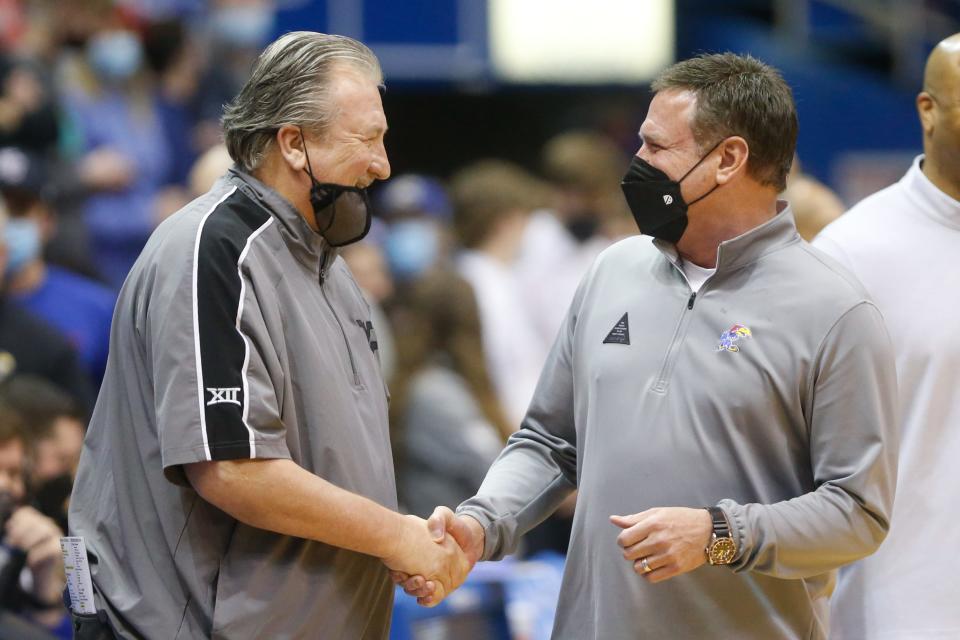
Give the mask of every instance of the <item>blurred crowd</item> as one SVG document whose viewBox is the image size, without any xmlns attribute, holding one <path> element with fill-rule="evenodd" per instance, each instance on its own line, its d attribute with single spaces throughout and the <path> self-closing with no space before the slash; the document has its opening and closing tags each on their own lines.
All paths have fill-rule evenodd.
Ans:
<svg viewBox="0 0 960 640">
<path fill-rule="evenodd" d="M 263 44 L 274 35 L 275 6 L 265 0 L 0 0 L 0 388 L 0 608 L 70 637 L 59 594 L 63 586 L 58 537 L 66 531 L 65 510 L 88 418 L 106 365 L 112 311 L 123 280 L 155 226 L 208 188 L 232 164 L 220 141 L 220 111 L 240 87 Z M 425 517 L 439 504 L 453 507 L 476 491 L 486 471 L 524 415 L 547 353 L 577 285 L 597 255 L 616 240 L 637 232 L 619 187 L 631 153 L 597 132 L 583 130 L 562 132 L 543 145 L 540 166 L 524 168 L 502 159 L 483 159 L 443 177 L 407 173 L 394 178 L 374 192 L 377 218 L 368 238 L 341 251 L 373 308 L 381 362 L 391 390 L 391 424 L 401 504 L 409 512 Z M 833 194 L 813 179 L 799 175 L 789 188 L 801 233 L 809 239 L 844 208 Z M 526 538 L 526 553 L 566 549 L 573 502 Z"/>
</svg>

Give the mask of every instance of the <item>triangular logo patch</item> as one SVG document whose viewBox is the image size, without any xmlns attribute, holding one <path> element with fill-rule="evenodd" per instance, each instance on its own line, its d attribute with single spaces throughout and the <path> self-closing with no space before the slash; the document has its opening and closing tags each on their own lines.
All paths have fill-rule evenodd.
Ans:
<svg viewBox="0 0 960 640">
<path fill-rule="evenodd" d="M 613 344 L 622 344 L 629 345 L 630 343 L 628 317 L 628 313 L 624 313 L 624 315 L 622 316 L 603 341 L 604 344 L 612 343 Z"/>
</svg>

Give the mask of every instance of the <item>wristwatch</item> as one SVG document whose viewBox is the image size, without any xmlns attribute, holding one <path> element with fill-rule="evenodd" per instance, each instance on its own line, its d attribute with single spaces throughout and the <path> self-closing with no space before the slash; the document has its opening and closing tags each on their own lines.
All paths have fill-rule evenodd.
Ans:
<svg viewBox="0 0 960 640">
<path fill-rule="evenodd" d="M 705 508 L 711 516 L 713 527 L 712 536 L 705 549 L 707 560 L 710 565 L 723 565 L 730 564 L 735 559 L 737 552 L 736 544 L 732 536 L 730 526 L 726 516 L 721 508 L 714 506 Z"/>
</svg>

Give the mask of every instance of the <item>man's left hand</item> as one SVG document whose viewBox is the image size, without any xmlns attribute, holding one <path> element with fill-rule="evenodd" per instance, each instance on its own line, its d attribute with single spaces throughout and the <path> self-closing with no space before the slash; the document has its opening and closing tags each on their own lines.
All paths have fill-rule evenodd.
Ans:
<svg viewBox="0 0 960 640">
<path fill-rule="evenodd" d="M 615 515 L 610 517 L 610 522 L 624 530 L 617 536 L 617 543 L 623 550 L 623 557 L 632 563 L 635 571 L 651 583 L 661 582 L 695 569 L 706 562 L 705 549 L 711 537 L 713 526 L 708 510 L 678 507 L 652 508 L 637 514 L 623 516 Z"/>
</svg>

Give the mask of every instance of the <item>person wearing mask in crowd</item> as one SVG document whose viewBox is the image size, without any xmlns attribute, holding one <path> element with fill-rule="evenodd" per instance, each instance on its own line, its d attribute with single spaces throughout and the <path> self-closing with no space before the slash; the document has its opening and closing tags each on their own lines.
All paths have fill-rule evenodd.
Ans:
<svg viewBox="0 0 960 640">
<path fill-rule="evenodd" d="M 8 250 L 6 288 L 10 300 L 43 320 L 66 336 L 75 348 L 87 375 L 98 387 L 106 365 L 110 324 L 116 298 L 112 290 L 100 283 L 47 262 L 43 250 L 54 233 L 56 224 L 48 190 L 50 176 L 44 159 L 15 148 L 0 148 L 0 192 L 8 205 L 9 217 L 5 234 Z"/>
<path fill-rule="evenodd" d="M 65 615 L 61 594 L 65 586 L 64 571 L 59 539 L 63 534 L 55 522 L 28 504 L 27 495 L 27 475 L 28 447 L 22 420 L 9 406 L 0 403 L 0 611 L 10 612 L 45 627 L 56 627 Z"/>
<path fill-rule="evenodd" d="M 888 538 L 876 554 L 842 570 L 833 600 L 832 619 L 837 640 L 883 637 L 890 640 L 960 637 L 960 585 L 955 579 L 960 563 L 953 541 L 960 535 L 960 527 L 952 507 L 960 502 L 960 473 L 957 469 L 960 445 L 960 309 L 954 293 L 960 288 L 960 97 L 960 33 L 939 42 L 927 60 L 922 88 L 916 99 L 924 149 L 900 181 L 866 198 L 821 232 L 813 243 L 852 271 L 862 281 L 882 312 L 894 342 L 901 403 L 899 418 L 900 451 L 897 496 Z"/>
<path fill-rule="evenodd" d="M 70 394 L 85 413 L 93 406 L 93 395 L 89 379 L 84 372 L 74 348 L 63 334 L 43 320 L 11 300 L 5 283 L 0 290 L 0 382 L 16 373 L 37 375 L 56 385 Z M 7 265 L 12 261 L 14 266 L 27 262 L 21 256 L 30 254 L 24 248 L 22 228 L 18 238 L 16 227 L 8 240 L 8 228 L 9 218 L 5 202 L 0 198 L 0 282 L 7 283 Z"/>
<path fill-rule="evenodd" d="M 209 0 L 203 42 L 207 45 L 206 58 L 218 62 L 207 67 L 202 74 L 196 101 L 196 115 L 198 119 L 196 135 L 200 148 L 207 148 L 217 143 L 221 138 L 219 119 L 223 105 L 233 99 L 248 77 L 254 61 L 263 47 L 275 33 L 276 9 L 274 0 Z"/>
<path fill-rule="evenodd" d="M 378 212 L 387 223 L 383 246 L 390 270 L 394 277 L 402 286 L 413 281 L 430 268 L 446 264 L 449 260 L 453 242 L 450 231 L 452 213 L 449 199 L 441 182 L 433 177 L 416 174 L 406 174 L 392 179 L 379 190 L 377 200 Z"/>
<path fill-rule="evenodd" d="M 546 190 L 540 181 L 518 166 L 502 160 L 483 160 L 460 170 L 451 179 L 450 190 L 454 214 L 454 231 L 463 249 L 456 259 L 457 272 L 473 287 L 479 309 L 486 364 L 500 402 L 511 424 L 518 425 L 527 409 L 548 350 L 548 343 L 537 332 L 524 303 L 523 292 L 515 268 L 525 228 L 532 212 L 544 203 Z"/>
<path fill-rule="evenodd" d="M 391 418 L 395 455 L 398 461 L 398 480 L 401 503 L 413 514 L 427 518 L 438 504 L 453 508 L 476 492 L 487 470 L 500 452 L 513 429 L 501 408 L 485 365 L 477 303 L 470 285 L 449 270 L 434 270 L 425 274 L 413 284 L 397 315 L 399 343 L 399 367 L 391 385 Z"/>
<path fill-rule="evenodd" d="M 575 130 L 564 132 L 548 140 L 541 153 L 543 171 L 551 187 L 551 200 L 548 208 L 542 208 L 534 212 L 525 230 L 517 264 L 517 272 L 523 287 L 527 309 L 544 341 L 549 345 L 554 340 L 579 282 L 599 253 L 617 240 L 637 232 L 620 191 L 618 174 L 627 158 L 608 138 L 597 132 Z"/>
<path fill-rule="evenodd" d="M 599 256 L 579 287 L 522 426 L 489 471 L 477 495 L 461 504 L 457 515 L 440 506 L 430 522 L 454 533 L 472 559 L 496 559 L 513 550 L 520 535 L 555 509 L 575 487 L 580 490 L 553 636 L 578 639 L 702 637 L 826 639 L 829 601 L 837 568 L 875 552 L 887 533 L 896 475 L 896 378 L 890 342 L 879 312 L 850 273 L 799 239 L 788 204 L 778 200 L 793 158 L 798 122 L 791 90 L 776 70 L 752 57 L 728 53 L 698 56 L 668 67 L 653 83 L 654 96 L 640 131 L 641 145 L 621 185 L 642 235 L 618 242 Z M 404 582 L 406 589 L 431 604 L 430 585 L 415 575 Z"/>
<path fill-rule="evenodd" d="M 81 182 L 89 191 L 83 206 L 83 215 L 89 235 L 92 260 L 101 277 L 114 288 L 118 289 L 155 225 L 163 192 L 170 175 L 171 151 L 157 108 L 158 87 L 146 68 L 140 34 L 123 21 L 110 0 L 84 0 L 98 20 L 94 31 L 88 35 L 82 54 L 73 57 L 73 64 L 62 74 L 63 102 L 71 125 Z"/>
<path fill-rule="evenodd" d="M 207 193 L 164 222 L 153 235 L 123 287 L 111 331 L 111 352 L 100 397 L 87 431 L 69 511 L 71 533 L 85 539 L 100 616 L 73 613 L 80 638 L 250 638 L 311 637 L 387 639 L 393 591 L 387 569 L 424 571 L 443 590 L 454 590 L 465 578 L 466 558 L 452 539 L 434 543 L 423 519 L 398 514 L 387 413 L 387 391 L 376 356 L 377 342 L 366 303 L 338 251 L 366 236 L 371 218 L 366 189 L 391 173 L 384 145 L 387 124 L 379 93 L 382 77 L 379 61 L 366 46 L 348 37 L 292 31 L 269 45 L 259 57 L 248 81 L 223 114 L 225 141 L 236 166 Z"/>
<path fill-rule="evenodd" d="M 30 444 L 31 454 L 29 478 L 34 497 L 34 505 L 40 512 L 54 520 L 62 530 L 67 531 L 67 506 L 79 460 L 85 428 L 84 417 L 75 402 L 65 393 L 41 378 L 27 375 L 15 375 L 0 387 L 0 402 L 8 405 L 23 419 L 25 434 Z"/>
</svg>

